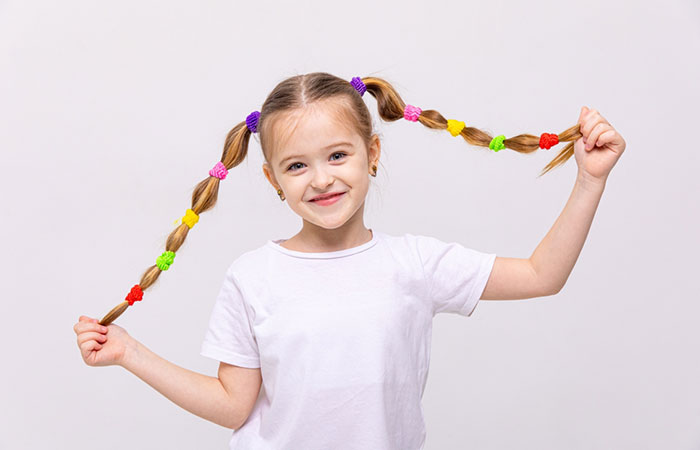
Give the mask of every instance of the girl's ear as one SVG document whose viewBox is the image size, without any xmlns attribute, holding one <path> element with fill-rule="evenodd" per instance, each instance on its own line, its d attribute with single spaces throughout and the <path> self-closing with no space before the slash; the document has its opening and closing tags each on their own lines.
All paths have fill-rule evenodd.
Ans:
<svg viewBox="0 0 700 450">
<path fill-rule="evenodd" d="M 278 184 L 271 167 L 266 161 L 262 166 L 262 169 L 265 176 L 272 186 L 276 189 L 278 189 L 279 184 Z"/>
<path fill-rule="evenodd" d="M 378 135 L 372 135 L 372 140 L 369 149 L 369 162 L 378 162 L 381 154 L 381 142 Z"/>
</svg>

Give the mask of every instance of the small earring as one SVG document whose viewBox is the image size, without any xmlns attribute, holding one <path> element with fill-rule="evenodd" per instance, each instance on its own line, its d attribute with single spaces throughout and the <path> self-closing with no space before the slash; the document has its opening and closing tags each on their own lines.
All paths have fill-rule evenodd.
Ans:
<svg viewBox="0 0 700 450">
<path fill-rule="evenodd" d="M 377 166 L 375 165 L 372 166 L 373 173 L 371 175 L 374 177 L 378 176 L 377 175 Z"/>
<path fill-rule="evenodd" d="M 284 201 L 286 197 L 283 196 L 283 193 L 281 189 L 279 189 L 278 188 L 277 193 L 280 197 L 280 200 L 283 201 Z"/>
</svg>

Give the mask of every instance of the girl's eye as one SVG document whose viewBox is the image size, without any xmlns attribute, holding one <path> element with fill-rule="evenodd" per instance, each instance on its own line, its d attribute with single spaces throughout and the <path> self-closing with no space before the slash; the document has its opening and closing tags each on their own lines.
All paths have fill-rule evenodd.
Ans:
<svg viewBox="0 0 700 450">
<path fill-rule="evenodd" d="M 297 169 L 292 169 L 296 166 L 300 164 L 304 165 L 302 164 L 304 163 L 294 163 L 290 165 L 287 170 L 290 171 L 294 171 Z M 340 155 L 347 156 L 347 154 L 343 152 L 336 152 L 332 154 L 331 157 L 336 155 Z M 342 159 L 341 157 L 340 159 Z"/>
<path fill-rule="evenodd" d="M 347 155 L 343 152 L 337 152 L 332 155 L 330 156 L 333 156 L 337 154 L 343 155 L 345 156 Z"/>
</svg>

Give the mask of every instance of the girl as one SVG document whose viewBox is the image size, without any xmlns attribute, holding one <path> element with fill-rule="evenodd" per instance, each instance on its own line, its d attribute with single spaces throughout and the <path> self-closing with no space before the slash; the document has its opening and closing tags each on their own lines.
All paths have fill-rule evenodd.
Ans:
<svg viewBox="0 0 700 450">
<path fill-rule="evenodd" d="M 555 294 L 562 288 L 581 250 L 608 175 L 627 144 L 599 112 L 583 107 L 577 124 L 560 134 L 522 135 L 513 138 L 493 137 L 460 121 L 444 119 L 439 112 L 406 105 L 389 82 L 376 77 L 354 78 L 349 82 L 324 72 L 291 77 L 274 88 L 261 108 L 233 128 L 227 136 L 222 160 L 194 190 L 192 207 L 166 242 L 166 250 L 121 303 L 100 321 L 83 315 L 74 327 L 84 362 L 91 366 L 120 365 L 193 414 L 234 430 L 230 449 L 421 449 L 425 442 L 425 431 L 421 400 L 428 374 L 433 316 L 440 312 L 470 316 L 479 300 L 525 299 Z M 364 226 L 363 212 L 371 176 L 376 176 L 380 155 L 380 140 L 372 131 L 371 116 L 362 96 L 366 90 L 377 99 L 379 114 L 387 122 L 403 118 L 462 137 L 469 143 L 498 151 L 506 147 L 525 154 L 567 140 L 566 148 L 545 168 L 545 172 L 563 163 L 574 153 L 579 170 L 573 193 L 560 217 L 529 259 L 499 257 L 427 236 L 407 234 L 396 237 Z M 277 193 L 304 221 L 300 232 L 288 239 L 272 240 L 239 256 L 227 269 L 200 352 L 220 362 L 217 378 L 184 369 L 158 356 L 111 321 L 132 305 L 169 265 L 200 213 L 214 207 L 220 180 L 246 157 L 250 134 L 258 132 L 264 157 L 263 172 Z"/>
</svg>

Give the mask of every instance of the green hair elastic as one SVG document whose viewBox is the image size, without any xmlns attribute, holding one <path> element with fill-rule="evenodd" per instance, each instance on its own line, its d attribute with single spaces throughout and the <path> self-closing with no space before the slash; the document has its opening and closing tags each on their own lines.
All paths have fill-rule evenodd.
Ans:
<svg viewBox="0 0 700 450">
<path fill-rule="evenodd" d="M 506 138 L 505 135 L 501 135 L 494 137 L 491 141 L 488 147 L 496 152 L 505 148 L 506 148 L 503 142 Z"/>
<path fill-rule="evenodd" d="M 175 253 L 171 251 L 165 251 L 158 257 L 156 263 L 159 269 L 162 271 L 168 270 L 170 266 L 174 261 Z"/>
</svg>

